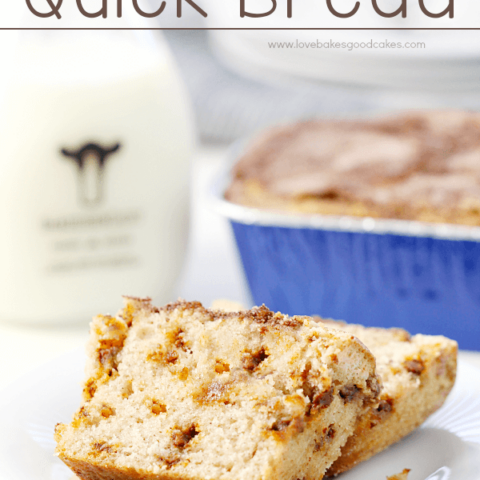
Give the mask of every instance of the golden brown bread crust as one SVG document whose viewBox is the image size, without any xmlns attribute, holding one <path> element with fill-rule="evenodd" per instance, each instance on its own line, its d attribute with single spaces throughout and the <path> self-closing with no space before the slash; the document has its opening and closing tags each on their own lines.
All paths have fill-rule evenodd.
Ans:
<svg viewBox="0 0 480 480">
<path fill-rule="evenodd" d="M 418 427 L 443 404 L 455 381 L 457 361 L 457 343 L 443 337 L 434 337 L 418 335 L 411 338 L 406 331 L 399 329 L 389 330 L 348 325 L 342 322 L 325 321 L 331 326 L 354 332 L 374 354 L 383 348 L 376 345 L 384 341 L 394 349 L 396 341 L 400 345 L 404 342 L 415 347 L 416 353 L 414 357 L 406 357 L 402 363 L 410 378 L 408 382 L 403 381 L 396 385 L 387 384 L 380 394 L 379 404 L 372 407 L 368 413 L 360 418 L 355 431 L 342 449 L 342 454 L 328 470 L 327 475 L 332 477 L 350 469 L 359 463 L 368 459 L 403 438 Z M 392 358 L 382 358 L 377 355 L 377 367 L 381 377 L 388 367 L 388 362 L 392 362 Z M 377 335 L 384 337 L 382 341 L 378 341 Z M 405 371 L 396 373 L 406 375 Z M 390 343 L 387 336 L 391 336 Z"/>
<path fill-rule="evenodd" d="M 88 461 L 64 459 L 65 464 L 75 473 L 78 479 L 83 480 L 171 480 L 175 477 L 175 480 L 204 480 L 198 477 L 172 476 L 172 474 L 165 476 L 161 474 L 155 474 L 147 472 L 144 472 L 133 469 L 122 469 L 112 465 L 93 465 Z"/>
<path fill-rule="evenodd" d="M 170 470 L 166 473 L 153 473 L 136 469 L 132 469 L 122 468 L 115 465 L 104 462 L 95 464 L 91 459 L 85 461 L 79 459 L 61 458 L 64 462 L 76 475 L 81 480 L 205 480 L 205 477 L 201 476 L 180 475 Z M 309 455 L 308 464 L 314 462 L 316 457 L 322 457 L 325 453 L 325 449 L 322 447 L 313 452 L 307 452 L 298 445 L 293 444 L 291 450 L 291 455 L 292 459 L 299 456 Z M 311 471 L 302 476 L 301 480 L 322 480 L 325 476 L 315 473 L 315 469 L 312 465 Z M 315 426 L 311 424 L 306 427 L 306 432 L 310 438 L 310 442 L 313 446 L 318 436 Z M 281 476 L 277 476 L 275 465 L 268 474 L 267 478 L 274 480 L 278 478 L 284 478 L 283 472 L 279 472 Z"/>
</svg>

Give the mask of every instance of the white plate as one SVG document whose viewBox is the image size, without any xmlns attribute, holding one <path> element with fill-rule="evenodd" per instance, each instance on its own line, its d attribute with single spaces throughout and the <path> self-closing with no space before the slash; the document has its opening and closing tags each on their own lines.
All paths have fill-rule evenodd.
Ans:
<svg viewBox="0 0 480 480">
<path fill-rule="evenodd" d="M 0 396 L 0 480 L 70 480 L 72 474 L 53 454 L 54 450 L 53 431 L 55 423 L 68 422 L 79 404 L 80 396 L 80 383 L 83 377 L 84 353 L 77 350 L 61 357 L 29 374 L 13 384 Z M 385 480 L 386 476 L 401 472 L 405 468 L 411 468 L 410 480 L 480 480 L 480 370 L 460 361 L 457 382 L 445 405 L 418 430 L 389 449 L 338 478 L 342 480 Z"/>
</svg>

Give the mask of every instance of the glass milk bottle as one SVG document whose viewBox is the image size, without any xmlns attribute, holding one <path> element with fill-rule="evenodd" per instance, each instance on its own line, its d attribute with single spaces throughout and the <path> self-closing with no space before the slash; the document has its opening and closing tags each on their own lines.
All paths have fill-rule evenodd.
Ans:
<svg viewBox="0 0 480 480">
<path fill-rule="evenodd" d="M 187 234 L 189 163 L 193 140 L 191 118 L 184 90 L 169 52 L 163 41 L 151 32 L 111 31 L 57 31 L 53 32 L 18 32 L 3 54 L 0 90 L 0 321 L 44 324 L 86 321 L 95 313 L 116 313 L 121 303 L 121 295 L 151 296 L 158 302 L 172 301 L 173 287 L 182 264 Z"/>
</svg>

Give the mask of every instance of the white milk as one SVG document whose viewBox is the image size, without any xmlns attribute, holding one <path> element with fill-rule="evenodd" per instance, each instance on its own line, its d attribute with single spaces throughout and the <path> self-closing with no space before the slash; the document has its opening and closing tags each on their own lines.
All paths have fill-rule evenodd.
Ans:
<svg viewBox="0 0 480 480">
<path fill-rule="evenodd" d="M 174 284 L 182 264 L 187 234 L 189 162 L 192 143 L 192 129 L 184 92 L 166 47 L 152 42 L 151 33 L 68 32 L 30 33 L 20 36 L 12 47 L 13 54 L 3 61 L 0 89 L 0 320 L 42 323 L 83 322 L 96 313 L 117 313 L 122 294 L 152 296 L 159 302 L 171 301 Z"/>
</svg>

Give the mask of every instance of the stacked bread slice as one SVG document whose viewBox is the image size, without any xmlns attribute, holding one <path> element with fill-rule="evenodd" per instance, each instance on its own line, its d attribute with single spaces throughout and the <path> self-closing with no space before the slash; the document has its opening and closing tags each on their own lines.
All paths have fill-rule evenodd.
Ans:
<svg viewBox="0 0 480 480">
<path fill-rule="evenodd" d="M 327 327 L 308 317 L 289 317 L 261 307 L 233 313 L 207 309 L 198 303 L 179 302 L 160 308 L 154 308 L 148 299 L 127 298 L 125 307 L 116 317 L 100 316 L 92 322 L 82 406 L 70 424 L 56 426 L 57 455 L 83 480 L 169 480 L 321 480 L 354 431 L 358 419 L 378 403 L 379 385 L 375 370 L 375 359 L 369 350 L 351 333 Z"/>
<path fill-rule="evenodd" d="M 343 447 L 341 455 L 328 470 L 327 475 L 333 476 L 348 470 L 361 462 L 370 458 L 412 432 L 443 404 L 455 382 L 457 361 L 457 343 L 443 336 L 411 335 L 403 329 L 395 328 L 390 329 L 367 327 L 314 317 L 319 322 L 329 327 L 349 333 L 362 341 L 375 356 L 377 371 L 382 383 L 382 389 L 377 403 L 372 405 L 367 414 L 360 416 L 354 433 Z M 223 300 L 214 302 L 213 307 L 231 311 L 243 307 L 235 302 Z M 403 475 L 408 475 L 408 470 Z"/>
<path fill-rule="evenodd" d="M 329 469 L 328 474 L 335 475 L 347 470 L 378 453 L 410 433 L 420 425 L 443 404 L 455 381 L 456 373 L 457 343 L 442 336 L 411 335 L 403 329 L 386 329 L 369 327 L 316 318 L 324 324 L 350 334 L 361 340 L 375 356 L 377 363 L 377 370 L 383 385 L 378 404 L 372 406 L 367 415 L 361 416 L 354 433 L 342 449 L 342 454 Z"/>
</svg>

